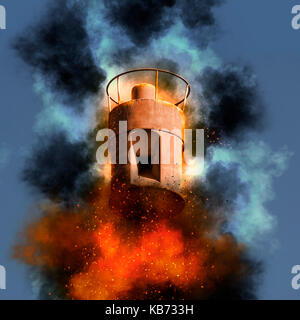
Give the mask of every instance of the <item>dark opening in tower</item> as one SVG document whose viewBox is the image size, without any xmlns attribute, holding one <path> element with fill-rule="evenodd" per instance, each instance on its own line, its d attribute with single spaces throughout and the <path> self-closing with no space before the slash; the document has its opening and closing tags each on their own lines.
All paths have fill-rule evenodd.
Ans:
<svg viewBox="0 0 300 320">
<path fill-rule="evenodd" d="M 155 180 L 160 182 L 160 138 L 159 134 L 154 131 L 151 132 L 151 129 L 144 129 L 147 133 L 148 141 L 148 147 L 143 149 L 145 150 L 144 155 L 140 148 L 137 152 L 137 156 L 140 158 L 140 162 L 137 164 L 138 174 L 139 176 Z"/>
</svg>

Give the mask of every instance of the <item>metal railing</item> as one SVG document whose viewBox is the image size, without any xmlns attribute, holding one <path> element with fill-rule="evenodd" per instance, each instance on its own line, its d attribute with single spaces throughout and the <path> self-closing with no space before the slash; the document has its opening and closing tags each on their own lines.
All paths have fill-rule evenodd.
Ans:
<svg viewBox="0 0 300 320">
<path fill-rule="evenodd" d="M 120 89 L 120 78 L 125 75 L 131 73 L 144 71 L 155 72 L 155 97 L 156 101 L 158 99 L 159 87 L 159 73 L 164 73 L 178 78 L 184 82 L 186 86 L 184 97 L 179 102 L 173 103 L 184 112 L 185 104 L 186 106 L 186 101 L 190 93 L 190 86 L 188 82 L 182 77 L 175 73 L 165 70 L 158 69 L 152 68 L 144 68 L 140 69 L 136 69 L 127 71 L 120 74 L 111 79 L 106 88 L 106 92 L 108 100 L 108 107 L 110 112 L 112 110 L 111 105 L 112 101 L 114 104 L 119 105 L 121 101 L 120 96 L 121 98 Z M 117 83 L 117 101 L 112 98 L 109 92 L 109 89 L 111 85 L 116 79 Z M 182 105 L 181 107 L 179 106 Z"/>
</svg>

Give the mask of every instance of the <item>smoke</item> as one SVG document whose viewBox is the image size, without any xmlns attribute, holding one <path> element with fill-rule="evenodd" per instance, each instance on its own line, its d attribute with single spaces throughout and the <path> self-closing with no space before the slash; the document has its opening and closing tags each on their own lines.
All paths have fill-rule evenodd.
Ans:
<svg viewBox="0 0 300 320">
<path fill-rule="evenodd" d="M 232 213 L 231 219 L 227 223 L 226 230 L 232 232 L 238 241 L 246 244 L 250 248 L 261 250 L 264 241 L 269 241 L 271 232 L 276 225 L 276 220 L 272 213 L 268 210 L 267 205 L 274 197 L 273 184 L 274 179 L 283 174 L 287 167 L 288 161 L 293 154 L 284 147 L 275 152 L 263 141 L 258 139 L 251 141 L 245 141 L 239 144 L 233 145 L 231 149 L 221 146 L 213 148 L 212 152 L 212 156 L 208 166 L 213 166 L 220 164 L 225 167 L 235 166 L 239 170 L 236 176 L 240 183 L 247 186 L 236 200 L 236 206 Z M 221 174 L 220 177 L 224 184 L 228 185 L 225 175 Z"/>
<path fill-rule="evenodd" d="M 28 29 L 28 31 L 17 38 L 14 43 L 14 48 L 27 65 L 31 66 L 34 71 L 42 74 L 47 84 L 51 87 L 54 92 L 60 93 L 59 97 L 80 111 L 82 100 L 92 95 L 97 95 L 100 85 L 106 78 L 104 70 L 95 64 L 93 54 L 89 46 L 89 38 L 85 26 L 86 9 L 84 5 L 80 5 L 77 3 L 71 5 L 66 1 L 60 1 L 50 8 L 38 24 Z"/>
<path fill-rule="evenodd" d="M 193 0 L 191 1 L 180 1 L 179 6 L 181 10 L 181 16 L 184 24 L 189 28 L 197 28 L 201 31 L 201 28 L 210 27 L 215 27 L 217 23 L 214 17 L 213 10 L 214 8 L 219 6 L 223 4 L 226 0 L 209 0 L 201 1 Z"/>
<path fill-rule="evenodd" d="M 136 62 L 140 60 L 143 65 L 149 61 L 148 58 L 153 58 L 157 53 L 161 52 L 162 56 L 165 48 L 170 48 L 173 40 L 178 47 L 179 51 L 177 55 L 177 49 L 173 48 L 169 54 L 173 58 L 176 54 L 176 60 L 182 62 L 182 51 L 188 52 L 191 47 L 196 46 L 197 51 L 202 50 L 207 48 L 210 42 L 214 40 L 217 33 L 218 27 L 213 13 L 213 9 L 226 2 L 222 0 L 203 0 L 199 1 L 195 0 L 186 1 L 182 0 L 142 0 L 108 1 L 104 0 L 104 8 L 99 4 L 98 12 L 104 11 L 102 19 L 108 20 L 113 29 L 109 36 L 111 38 L 121 39 L 121 42 L 116 40 L 116 45 L 109 50 L 108 55 L 109 64 L 121 66 L 137 66 Z M 171 39 L 173 30 L 176 30 L 174 39 Z M 187 41 L 191 43 L 186 45 L 185 50 L 181 50 Z M 194 58 L 197 53 L 193 52 L 191 58 Z M 159 43 L 161 47 L 154 47 Z M 149 50 L 153 51 L 149 56 Z M 202 63 L 198 61 L 198 67 Z M 114 29 L 116 25 L 119 30 Z M 180 34 L 176 33 L 181 29 Z"/>
<path fill-rule="evenodd" d="M 107 11 L 107 16 L 110 22 L 114 25 L 119 25 L 122 31 L 127 35 L 134 45 L 143 47 L 147 46 L 152 39 L 156 39 L 162 36 L 175 22 L 179 18 L 187 29 L 196 30 L 197 35 L 194 40 L 202 47 L 206 47 L 210 39 L 212 39 L 216 32 L 216 22 L 212 10 L 213 8 L 222 4 L 224 0 L 204 0 L 200 1 L 194 0 L 189 1 L 179 0 L 141 0 L 111 1 L 103 0 Z"/>
<path fill-rule="evenodd" d="M 42 204 L 37 208 L 39 216 L 26 226 L 14 249 L 14 257 L 32 267 L 33 287 L 39 298 L 61 299 L 255 299 L 263 267 L 253 254 L 253 249 L 273 230 L 276 221 L 265 205 L 274 197 L 272 189 L 273 179 L 284 171 L 290 154 L 285 149 L 275 153 L 265 144 L 257 140 L 257 133 L 264 124 L 264 106 L 254 73 L 247 67 L 224 65 L 208 46 L 218 33 L 218 24 L 214 16 L 215 9 L 225 2 L 221 0 L 168 0 L 92 1 L 65 0 L 55 2 L 40 22 L 15 40 L 14 47 L 19 55 L 34 71 L 35 90 L 42 98 L 44 109 L 38 116 L 36 128 L 39 134 L 38 141 L 26 163 L 21 177 L 40 194 Z M 205 170 L 191 178 L 184 192 L 186 208 L 175 217 L 177 203 L 160 194 L 156 196 L 138 192 L 123 209 L 117 209 L 117 205 L 129 199 L 118 193 L 111 206 L 109 187 L 104 183 L 103 174 L 95 174 L 95 130 L 105 123 L 107 109 L 99 88 L 105 79 L 124 70 L 138 67 L 157 67 L 181 74 L 191 81 L 192 95 L 185 112 L 187 120 L 198 128 L 205 128 L 206 149 Z M 159 79 L 160 88 L 167 91 L 178 91 L 177 82 L 162 74 Z"/>
<path fill-rule="evenodd" d="M 94 178 L 90 171 L 94 163 L 94 151 L 91 142 L 85 140 L 73 142 L 69 140 L 65 133 L 61 132 L 57 132 L 49 136 L 45 136 L 39 137 L 38 142 L 33 149 L 31 155 L 26 161 L 22 176 L 24 181 L 35 188 L 39 192 L 45 196 L 54 199 L 60 199 L 67 202 L 73 201 L 85 192 L 88 192 L 89 188 L 93 184 Z"/>
<path fill-rule="evenodd" d="M 240 67 L 232 65 L 225 65 L 218 69 L 206 68 L 199 77 L 198 80 L 202 88 L 202 108 L 204 117 L 206 120 L 206 126 L 217 131 L 217 135 L 233 140 L 238 140 L 243 138 L 244 134 L 262 127 L 265 107 L 260 96 L 257 82 L 254 73 L 247 67 Z"/>
<path fill-rule="evenodd" d="M 173 7 L 177 1 L 173 0 L 149 0 L 143 1 L 139 0 L 127 1 L 115 1 L 117 0 L 110 1 L 104 0 L 105 7 L 107 8 L 107 15 L 111 24 L 118 24 L 136 46 L 146 46 L 152 38 L 158 38 L 168 27 L 172 23 L 169 15 L 167 9 Z"/>
<path fill-rule="evenodd" d="M 244 199 L 247 198 L 248 191 L 247 188 L 247 184 L 242 182 L 239 176 L 239 169 L 237 164 L 233 163 L 226 167 L 222 162 L 217 162 L 213 165 L 210 165 L 207 171 L 204 185 L 200 187 L 206 191 L 205 194 L 206 199 L 208 199 L 205 203 L 205 207 L 208 211 L 213 212 L 217 212 L 222 211 L 222 216 L 226 219 L 226 223 L 231 218 L 230 216 L 237 206 L 240 198 Z M 230 185 L 230 188 L 227 186 Z"/>
</svg>

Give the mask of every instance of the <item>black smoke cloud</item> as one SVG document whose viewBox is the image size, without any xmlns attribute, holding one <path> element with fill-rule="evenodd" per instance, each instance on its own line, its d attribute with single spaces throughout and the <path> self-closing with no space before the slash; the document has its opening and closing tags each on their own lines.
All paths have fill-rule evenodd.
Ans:
<svg viewBox="0 0 300 320">
<path fill-rule="evenodd" d="M 180 16 L 185 27 L 192 31 L 190 37 L 201 49 L 207 47 L 210 41 L 214 40 L 217 34 L 218 29 L 218 25 L 213 12 L 213 9 L 223 4 L 226 0 L 192 0 L 188 1 L 182 0 L 178 4 L 181 9 L 180 12 Z"/>
<path fill-rule="evenodd" d="M 140 47 L 144 47 L 148 45 L 152 39 L 156 39 L 163 35 L 179 18 L 187 28 L 197 31 L 192 36 L 194 41 L 201 47 L 206 47 L 216 33 L 217 25 L 212 10 L 213 8 L 222 4 L 224 0 L 132 0 L 126 0 L 122 1 L 114 0 L 103 0 L 107 11 L 106 15 L 109 21 L 114 25 L 118 25 L 121 29 L 130 39 L 135 46 Z M 128 59 L 129 50 L 125 56 Z"/>
<path fill-rule="evenodd" d="M 83 99 L 91 95 L 96 95 L 99 90 L 99 86 L 105 79 L 105 72 L 96 65 L 89 44 L 89 38 L 85 26 L 85 7 L 81 5 L 68 6 L 65 0 L 58 3 L 51 7 L 41 21 L 16 39 L 13 46 L 24 62 L 43 75 L 53 90 L 61 94 L 60 98 L 78 108 Z"/>
<path fill-rule="evenodd" d="M 94 163 L 94 151 L 91 147 L 91 142 L 85 141 L 71 142 L 68 138 L 65 133 L 57 132 L 49 136 L 39 137 L 38 142 L 34 147 L 30 157 L 26 161 L 22 176 L 22 179 L 43 195 L 52 199 L 62 199 L 67 204 L 84 194 L 92 184 L 93 180 L 93 176 L 88 172 Z"/>
<path fill-rule="evenodd" d="M 179 6 L 181 10 L 181 14 L 180 15 L 185 26 L 189 28 L 196 28 L 201 29 L 207 27 L 214 27 L 217 25 L 216 20 L 212 11 L 212 9 L 221 5 L 226 1 L 224 0 L 191 0 L 185 1 L 181 0 L 183 1 L 179 1 Z"/>
<path fill-rule="evenodd" d="M 253 73 L 249 67 L 239 67 L 231 65 L 225 65 L 218 69 L 206 68 L 198 79 L 202 89 L 202 109 L 205 120 L 205 125 L 212 130 L 217 132 L 216 136 L 220 136 L 227 139 L 236 141 L 241 139 L 249 132 L 261 129 L 264 116 L 264 104 L 259 93 L 258 85 Z"/>
<path fill-rule="evenodd" d="M 172 22 L 172 21 L 167 10 L 173 7 L 177 1 L 173 0 L 126 0 L 122 1 L 116 0 L 104 0 L 104 3 L 107 10 L 107 18 L 112 24 L 116 24 L 120 26 L 122 30 L 126 33 L 133 43 L 138 46 L 146 46 L 152 38 L 158 38 L 162 33 L 166 31 Z"/>
</svg>

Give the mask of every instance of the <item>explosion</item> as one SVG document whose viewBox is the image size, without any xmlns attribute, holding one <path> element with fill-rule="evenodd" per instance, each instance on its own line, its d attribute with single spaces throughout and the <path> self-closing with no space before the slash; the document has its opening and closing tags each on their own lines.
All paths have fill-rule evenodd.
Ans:
<svg viewBox="0 0 300 320">
<path fill-rule="evenodd" d="M 86 208 L 77 207 L 74 212 L 64 211 L 53 204 L 45 204 L 42 209 L 43 213 L 40 219 L 30 224 L 22 236 L 21 243 L 15 247 L 15 257 L 34 267 L 47 271 L 48 276 L 54 278 L 59 287 L 59 291 L 48 293 L 49 297 L 62 291 L 67 298 L 88 300 L 125 299 L 171 299 L 206 298 L 213 297 L 216 288 L 226 282 L 231 284 L 227 286 L 232 290 L 245 275 L 252 271 L 246 261 L 245 247 L 237 243 L 230 234 L 217 235 L 215 221 L 209 219 L 205 212 L 199 212 L 192 199 L 187 201 L 187 205 L 183 213 L 167 218 L 158 217 L 156 209 L 141 216 L 127 217 L 122 213 L 109 207 L 106 195 L 110 192 L 108 186 L 104 189 L 100 188 L 90 196 Z"/>
<path fill-rule="evenodd" d="M 36 125 L 37 141 L 25 164 L 23 178 L 41 198 L 37 205 L 38 216 L 30 221 L 20 234 L 13 250 L 14 258 L 30 266 L 33 287 L 38 297 L 53 299 L 256 299 L 256 289 L 260 279 L 262 267 L 253 254 L 257 245 L 273 228 L 274 219 L 265 206 L 265 202 L 272 199 L 272 179 L 284 171 L 289 154 L 285 150 L 275 153 L 264 143 L 260 141 L 256 131 L 262 128 L 264 109 L 256 78 L 251 69 L 233 64 L 224 66 L 208 45 L 216 38 L 218 27 L 213 12 L 214 8 L 222 4 L 222 0 L 111 1 L 101 0 L 65 0 L 52 3 L 45 16 L 40 22 L 15 40 L 14 49 L 32 70 L 35 91 L 41 98 L 44 109 L 38 116 Z M 160 68 L 184 74 L 189 80 L 194 91 L 185 109 L 186 127 L 205 129 L 205 171 L 199 174 L 196 159 L 193 167 L 187 168 L 182 194 L 184 206 L 163 191 L 152 193 L 141 188 L 126 198 L 126 187 L 121 184 L 111 197 L 109 166 L 96 166 L 96 131 L 107 126 L 107 105 L 103 98 L 105 78 L 132 68 Z M 165 78 L 160 83 L 166 93 L 174 87 L 174 83 Z"/>
</svg>

